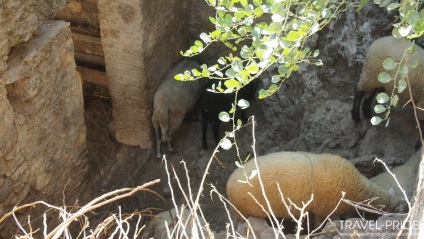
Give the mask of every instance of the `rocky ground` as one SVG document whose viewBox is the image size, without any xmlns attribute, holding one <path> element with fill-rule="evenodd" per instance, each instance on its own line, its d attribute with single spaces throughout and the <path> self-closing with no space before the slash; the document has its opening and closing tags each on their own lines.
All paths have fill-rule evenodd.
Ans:
<svg viewBox="0 0 424 239">
<path fill-rule="evenodd" d="M 165 167 L 165 163 L 161 160 L 157 159 L 155 150 L 144 150 L 138 147 L 131 147 L 120 144 L 114 138 L 109 125 L 112 120 L 112 107 L 107 89 L 91 83 L 84 83 L 85 103 L 85 115 L 87 130 L 87 143 L 88 159 L 90 163 L 91 177 L 87 183 L 93 188 L 93 196 L 124 187 L 135 187 L 156 179 L 161 179 L 160 183 L 150 188 L 162 196 L 169 205 L 165 205 L 162 199 L 153 194 L 144 192 L 110 206 L 106 210 L 115 210 L 119 204 L 127 213 L 137 210 L 152 209 L 154 214 L 167 208 L 172 207 L 171 192 Z M 166 155 L 171 180 L 177 203 L 184 203 L 185 201 L 174 178 L 173 167 L 178 176 L 186 194 L 190 196 L 189 189 L 193 198 L 197 195 L 200 182 L 213 151 L 213 140 L 211 134 L 209 138 L 210 150 L 201 150 L 201 125 L 199 117 L 196 121 L 185 121 L 176 134 L 175 141 L 177 153 L 169 155 L 165 143 L 163 150 Z M 201 200 L 202 207 L 206 216 L 215 229 L 222 229 L 225 225 L 226 219 L 222 217 L 223 209 L 216 195 L 210 197 L 209 193 L 212 183 L 220 193 L 225 193 L 225 186 L 226 180 L 231 172 L 236 167 L 234 163 L 236 159 L 234 150 L 226 152 L 221 150 L 212 161 Z M 188 184 L 186 174 L 191 182 Z"/>
<path fill-rule="evenodd" d="M 89 83 L 84 83 L 85 109 L 85 117 L 87 129 L 87 143 L 88 159 L 90 163 L 91 176 L 87 184 L 90 189 L 93 197 L 116 189 L 127 187 L 134 187 L 159 178 L 161 182 L 150 188 L 160 195 L 160 197 L 147 192 L 142 192 L 132 197 L 120 201 L 103 208 L 104 216 L 111 211 L 116 211 L 119 205 L 125 212 L 129 212 L 152 209 L 153 215 L 173 205 L 171 191 L 176 195 L 175 200 L 177 204 L 186 203 L 173 172 L 173 168 L 186 195 L 192 195 L 193 200 L 197 195 L 198 188 L 213 153 L 213 136 L 209 134 L 209 150 L 201 150 L 201 134 L 200 113 L 197 120 L 185 121 L 180 129 L 176 132 L 175 143 L 177 153 L 168 155 L 165 143 L 163 149 L 166 156 L 172 189 L 170 187 L 164 162 L 156 158 L 155 150 L 144 150 L 138 147 L 131 147 L 120 144 L 114 138 L 111 125 L 112 119 L 112 107 L 107 88 Z M 266 118 L 266 115 L 278 110 L 278 105 L 264 110 L 275 99 L 271 99 L 267 102 L 253 102 L 248 115 L 254 115 L 257 122 L 255 126 L 255 135 L 256 141 L 252 141 L 252 123 L 245 127 L 237 136 L 237 141 L 240 146 L 240 157 L 244 159 L 253 152 L 251 145 L 255 144 L 256 153 L 260 155 L 280 150 L 303 150 L 317 152 L 329 152 L 338 153 L 354 161 L 358 168 L 369 177 L 380 173 L 383 169 L 372 164 L 373 156 L 380 156 L 393 166 L 404 163 L 413 152 L 414 140 L 402 142 L 395 139 L 400 134 L 397 128 L 414 130 L 404 126 L 406 119 L 401 118 L 400 122 L 395 118 L 388 129 L 383 127 L 372 128 L 366 131 L 369 126 L 366 122 L 359 126 L 350 121 L 350 111 L 346 104 L 334 100 L 322 101 L 314 113 L 305 113 L 310 117 L 302 120 L 303 126 L 294 130 L 291 134 L 300 133 L 295 137 L 290 139 L 274 133 L 275 127 L 287 127 Z M 237 153 L 234 149 L 227 151 L 221 149 L 212 160 L 200 199 L 201 206 L 207 220 L 213 230 L 220 231 L 224 229 L 228 219 L 225 214 L 225 210 L 216 193 L 210 193 L 212 187 L 224 195 L 226 181 L 230 174 L 236 167 Z M 373 141 L 371 136 L 381 139 L 384 143 L 379 147 L 375 146 L 373 151 L 366 146 L 358 146 L 356 141 L 349 137 L 358 137 L 354 134 L 350 136 L 338 133 L 337 127 L 342 127 L 342 132 L 358 127 L 362 128 L 362 141 Z M 308 146 L 309 141 L 322 142 L 318 147 Z M 344 143 L 350 147 L 333 145 L 335 141 Z M 229 125 L 224 125 L 220 131 L 231 129 Z M 378 141 L 367 144 L 379 145 Z M 361 157 L 361 153 L 371 151 Z M 327 121 L 333 122 L 333 124 L 323 123 Z M 338 114 L 340 118 L 331 117 Z M 333 137 L 325 136 L 332 133 Z M 408 135 L 400 138 L 412 137 Z M 310 127 L 307 131 L 304 127 Z M 164 203 L 164 198 L 168 205 Z"/>
</svg>

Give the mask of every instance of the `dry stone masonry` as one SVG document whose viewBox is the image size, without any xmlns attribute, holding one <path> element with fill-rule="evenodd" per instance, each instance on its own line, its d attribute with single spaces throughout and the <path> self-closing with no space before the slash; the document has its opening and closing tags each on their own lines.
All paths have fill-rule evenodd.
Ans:
<svg viewBox="0 0 424 239">
<path fill-rule="evenodd" d="M 34 195 L 38 195 L 36 199 L 45 200 L 55 204 L 60 204 L 63 199 L 62 192 L 71 200 L 70 192 L 75 192 L 87 174 L 84 156 L 86 140 L 86 133 L 83 115 L 82 82 L 76 70 L 73 52 L 74 48 L 68 23 L 61 21 L 47 21 L 61 8 L 65 6 L 66 1 L 14 1 L 1 1 L 0 6 L 1 23 L 0 28 L 0 188 L 0 216 L 14 206 L 30 201 Z"/>
</svg>

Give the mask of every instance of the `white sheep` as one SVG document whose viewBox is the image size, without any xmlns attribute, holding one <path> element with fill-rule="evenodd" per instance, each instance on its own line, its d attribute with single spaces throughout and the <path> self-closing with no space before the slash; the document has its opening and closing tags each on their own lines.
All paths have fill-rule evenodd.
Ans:
<svg viewBox="0 0 424 239">
<path fill-rule="evenodd" d="M 419 166 L 421 159 L 421 150 L 418 150 L 404 165 L 397 166 L 390 170 L 395 175 L 397 180 L 406 194 L 409 199 L 411 199 L 414 192 L 414 188 L 416 184 Z M 385 172 L 373 177 L 369 180 L 374 183 L 383 189 L 389 190 L 390 189 L 394 189 L 397 195 L 402 195 L 401 189 L 398 186 L 395 180 L 391 174 L 387 172 Z"/>
<path fill-rule="evenodd" d="M 167 140 L 170 153 L 175 152 L 173 145 L 172 136 L 173 132 L 180 127 L 186 113 L 193 109 L 198 101 L 202 91 L 203 84 L 204 80 L 184 81 L 178 81 L 173 78 L 176 75 L 195 68 L 199 69 L 199 64 L 195 62 L 187 60 L 184 60 L 177 64 L 174 68 L 169 71 L 154 95 L 152 123 L 155 130 L 157 145 L 157 158 L 161 158 L 162 154 L 160 148 L 161 142 Z"/>
<path fill-rule="evenodd" d="M 391 212 L 401 212 L 407 208 L 406 201 L 393 193 L 382 189 L 358 172 L 352 163 L 338 155 L 326 154 L 317 154 L 302 152 L 278 152 L 256 158 L 264 188 L 272 210 L 277 218 L 290 218 L 277 187 L 277 183 L 287 203 L 289 198 L 294 204 L 300 207 L 309 200 L 313 193 L 313 201 L 305 210 L 314 214 L 316 228 L 334 210 L 342 197 L 342 192 L 346 192 L 345 199 L 357 202 L 362 202 L 369 199 L 377 198 L 370 203 L 374 206 L 384 205 L 383 210 Z M 254 160 L 250 160 L 232 173 L 227 183 L 227 196 L 229 200 L 242 215 L 246 218 L 250 216 L 266 218 L 267 214 L 263 210 L 255 201 L 252 196 L 269 212 L 259 182 L 257 175 L 247 183 L 243 182 L 251 173 L 256 168 Z M 331 216 L 347 216 L 355 214 L 358 209 L 342 201 Z M 291 206 L 291 211 L 295 217 L 299 217 L 299 211 Z M 234 212 L 234 220 L 241 222 L 241 216 Z"/>
<path fill-rule="evenodd" d="M 352 115 L 352 119 L 356 122 L 360 121 L 359 109 L 363 97 L 364 101 L 362 108 L 365 118 L 371 118 L 371 106 L 374 94 L 379 89 L 384 89 L 390 96 L 393 89 L 393 82 L 385 83 L 378 82 L 378 75 L 380 72 L 387 71 L 393 79 L 397 71 L 397 67 L 393 70 L 385 71 L 382 65 L 387 58 L 391 58 L 399 63 L 402 59 L 404 55 L 405 49 L 409 48 L 411 44 L 415 44 L 415 50 L 412 55 L 407 55 L 408 58 L 409 68 L 408 76 L 410 81 L 413 98 L 418 107 L 424 108 L 424 96 L 423 92 L 424 86 L 424 69 L 422 66 L 424 63 L 424 50 L 416 44 L 405 40 L 398 39 L 392 36 L 388 36 L 377 39 L 372 43 L 367 52 L 359 82 L 357 85 L 355 92 L 353 106 L 351 111 Z M 398 95 L 399 97 L 398 105 L 405 105 L 410 99 L 409 92 L 406 88 L 403 92 Z M 424 111 L 419 110 L 418 115 L 420 120 L 420 124 L 424 126 Z M 415 62 L 419 65 L 414 68 L 410 66 Z M 396 95 L 398 93 L 396 89 L 395 91 Z"/>
</svg>

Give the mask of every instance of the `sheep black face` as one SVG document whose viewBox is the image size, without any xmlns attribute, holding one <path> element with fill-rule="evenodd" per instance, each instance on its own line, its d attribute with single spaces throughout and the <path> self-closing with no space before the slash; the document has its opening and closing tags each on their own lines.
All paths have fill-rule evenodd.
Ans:
<svg viewBox="0 0 424 239">
<path fill-rule="evenodd" d="M 221 121 L 219 118 L 219 113 L 223 111 L 228 112 L 232 107 L 235 101 L 235 93 L 228 94 L 220 93 L 216 93 L 208 91 L 208 89 L 211 89 L 213 84 L 217 84 L 219 82 L 215 80 L 209 80 L 203 92 L 202 105 L 202 149 L 208 149 L 207 138 L 207 131 L 208 125 L 211 125 L 212 131 L 214 138 L 215 144 L 218 145 L 220 140 L 219 131 L 219 126 L 221 125 Z M 252 82 L 245 86 L 238 92 L 237 97 L 239 99 L 244 99 L 249 101 L 253 99 L 258 86 L 258 80 L 256 79 L 252 81 Z M 242 122 L 246 122 L 247 118 L 243 109 L 241 112 L 241 118 Z"/>
<path fill-rule="evenodd" d="M 361 102 L 365 94 L 363 91 L 361 91 L 355 90 L 353 104 L 351 112 L 352 119 L 354 122 L 359 123 L 360 121 L 360 112 L 359 114 Z M 362 107 L 363 114 L 365 119 L 370 120 L 372 117 L 372 106 L 373 100 L 377 92 L 381 91 L 374 91 L 369 98 L 363 100 Z"/>
<path fill-rule="evenodd" d="M 362 98 L 365 98 L 362 108 L 365 118 L 371 118 L 371 106 L 375 93 L 382 89 L 389 94 L 394 91 L 395 84 L 393 82 L 387 83 L 383 83 L 378 80 L 378 75 L 383 71 L 390 75 L 391 79 L 396 78 L 397 73 L 397 69 L 384 69 L 383 62 L 389 58 L 402 65 L 406 56 L 409 62 L 414 62 L 421 66 L 424 62 L 424 49 L 417 45 L 413 42 L 396 38 L 392 36 L 387 36 L 375 40 L 368 49 L 366 55 L 360 78 L 355 92 L 353 106 L 351 111 L 352 119 L 356 122 L 360 122 L 359 110 Z M 404 105 L 410 102 L 411 98 L 410 92 L 412 93 L 412 97 L 417 107 L 424 108 L 424 95 L 422 90 L 424 87 L 424 81 L 423 74 L 424 68 L 420 67 L 408 67 L 409 87 L 410 91 L 406 90 L 398 94 L 398 101 L 397 105 Z M 418 117 L 420 122 L 420 126 L 424 124 L 424 111 L 418 111 Z M 414 52 L 405 56 L 405 52 L 412 47 L 414 48 Z M 416 150 L 421 144 L 420 140 L 416 145 Z"/>
</svg>

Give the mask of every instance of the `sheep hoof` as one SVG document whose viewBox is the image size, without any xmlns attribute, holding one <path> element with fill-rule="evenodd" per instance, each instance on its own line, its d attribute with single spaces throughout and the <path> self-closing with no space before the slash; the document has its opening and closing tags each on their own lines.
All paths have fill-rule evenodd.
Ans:
<svg viewBox="0 0 424 239">
<path fill-rule="evenodd" d="M 156 158 L 157 156 L 157 159 L 161 159 L 162 158 L 162 154 L 157 154 Z"/>
<path fill-rule="evenodd" d="M 175 154 L 177 151 L 175 149 L 171 149 L 168 151 L 172 154 Z"/>
<path fill-rule="evenodd" d="M 352 110 L 351 113 L 352 119 L 355 123 L 359 123 L 360 122 L 360 118 L 359 113 L 355 112 Z"/>
</svg>

